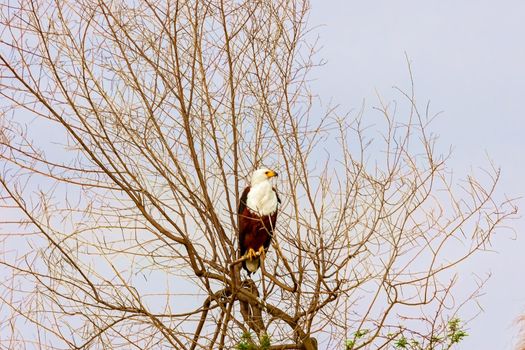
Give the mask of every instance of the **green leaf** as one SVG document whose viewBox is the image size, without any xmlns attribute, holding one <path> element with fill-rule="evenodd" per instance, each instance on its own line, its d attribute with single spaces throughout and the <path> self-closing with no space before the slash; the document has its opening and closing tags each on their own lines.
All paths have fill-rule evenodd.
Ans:
<svg viewBox="0 0 525 350">
<path fill-rule="evenodd" d="M 406 348 L 408 344 L 407 338 L 404 337 L 404 336 L 400 336 L 402 337 L 393 345 L 397 348 L 399 348 L 406 349 Z"/>
<path fill-rule="evenodd" d="M 271 344 L 270 338 L 268 334 L 265 334 L 261 337 L 260 342 L 260 349 L 263 350 L 267 350 L 270 348 Z"/>
<path fill-rule="evenodd" d="M 244 332 L 241 336 L 241 341 L 237 344 L 236 349 L 237 350 L 257 350 L 257 348 L 252 339 L 252 336 L 250 332 Z"/>
<path fill-rule="evenodd" d="M 437 343 L 441 342 L 443 338 L 438 336 L 432 336 L 430 340 L 431 340 L 432 343 Z"/>
<path fill-rule="evenodd" d="M 465 337 L 469 335 L 464 331 L 462 330 L 459 330 L 455 332 L 451 335 L 451 344 L 458 343 Z"/>
<path fill-rule="evenodd" d="M 448 329 L 449 331 L 448 336 L 450 339 L 450 343 L 452 344 L 459 343 L 464 338 L 469 335 L 462 329 L 461 324 L 460 325 L 461 321 L 459 318 L 454 318 L 448 321 Z"/>
<path fill-rule="evenodd" d="M 355 337 L 358 339 L 362 337 L 368 333 L 369 333 L 369 329 L 364 329 L 360 330 L 359 329 L 356 333 L 355 331 Z"/>
<path fill-rule="evenodd" d="M 345 350 L 351 350 L 353 349 L 355 345 L 355 341 L 353 340 L 346 340 L 345 345 Z"/>
<path fill-rule="evenodd" d="M 448 326 L 450 333 L 453 333 L 457 331 L 460 327 L 459 328 L 460 323 L 460 319 L 458 318 L 454 318 L 450 320 L 449 319 Z"/>
</svg>

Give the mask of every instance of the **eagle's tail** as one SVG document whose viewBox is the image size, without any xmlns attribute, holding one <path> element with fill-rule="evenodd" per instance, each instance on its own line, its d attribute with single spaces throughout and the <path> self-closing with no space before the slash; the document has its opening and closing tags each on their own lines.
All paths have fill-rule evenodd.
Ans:
<svg viewBox="0 0 525 350">
<path fill-rule="evenodd" d="M 260 265 L 260 257 L 257 257 L 253 259 L 248 259 L 243 261 L 242 264 L 243 264 L 243 268 L 248 272 L 248 275 L 250 275 L 258 270 L 258 269 Z"/>
</svg>

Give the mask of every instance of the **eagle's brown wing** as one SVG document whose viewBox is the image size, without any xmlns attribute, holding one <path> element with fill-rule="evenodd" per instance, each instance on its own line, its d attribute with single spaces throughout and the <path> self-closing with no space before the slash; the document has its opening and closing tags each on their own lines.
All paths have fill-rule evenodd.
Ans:
<svg viewBox="0 0 525 350">
<path fill-rule="evenodd" d="M 245 245 L 245 241 L 247 230 L 248 218 L 246 217 L 247 207 L 247 199 L 250 189 L 249 185 L 242 193 L 238 208 L 238 239 L 240 251 L 240 257 L 244 256 L 247 250 Z"/>
</svg>

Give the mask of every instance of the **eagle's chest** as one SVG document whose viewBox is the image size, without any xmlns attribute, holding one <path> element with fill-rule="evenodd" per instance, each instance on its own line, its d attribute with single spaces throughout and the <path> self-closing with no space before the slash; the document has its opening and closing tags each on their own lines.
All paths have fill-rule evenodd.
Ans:
<svg viewBox="0 0 525 350">
<path fill-rule="evenodd" d="M 261 216 L 265 216 L 274 213 L 277 209 L 278 202 L 276 194 L 272 187 L 270 183 L 265 183 L 252 187 L 250 190 L 247 197 L 247 206 L 249 210 Z"/>
</svg>

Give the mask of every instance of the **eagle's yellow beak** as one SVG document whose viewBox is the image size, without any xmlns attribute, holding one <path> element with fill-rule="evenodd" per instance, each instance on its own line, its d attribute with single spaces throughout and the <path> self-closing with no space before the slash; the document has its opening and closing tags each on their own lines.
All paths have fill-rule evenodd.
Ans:
<svg viewBox="0 0 525 350">
<path fill-rule="evenodd" d="M 265 173 L 268 179 L 269 178 L 270 178 L 278 176 L 278 175 L 279 174 L 274 171 L 270 170 Z"/>
</svg>

